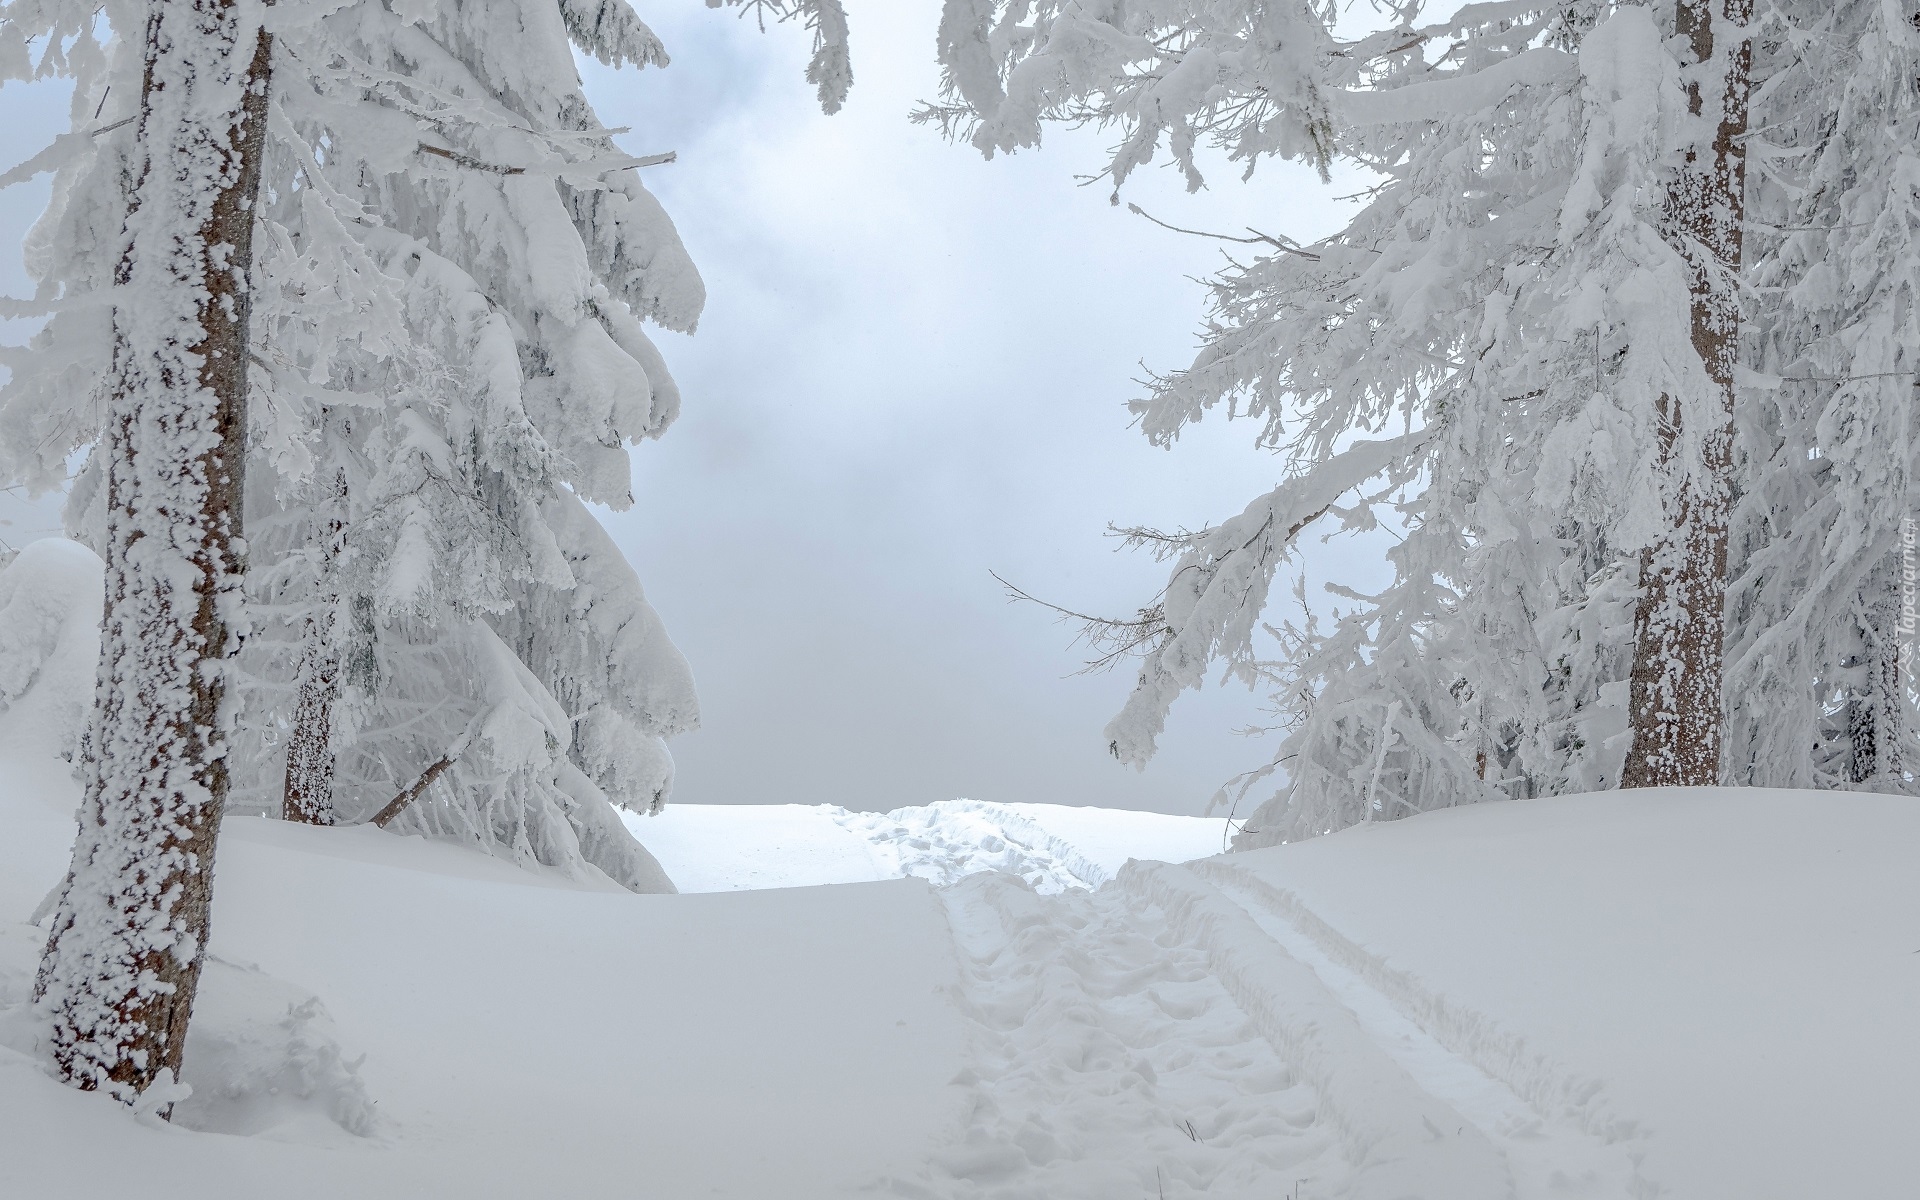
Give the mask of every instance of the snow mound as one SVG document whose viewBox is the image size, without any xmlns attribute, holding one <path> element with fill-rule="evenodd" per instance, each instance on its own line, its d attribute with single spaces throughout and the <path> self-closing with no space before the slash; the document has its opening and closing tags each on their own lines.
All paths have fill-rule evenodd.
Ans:
<svg viewBox="0 0 1920 1200">
<path fill-rule="evenodd" d="M 317 996 L 262 971 L 209 955 L 205 962 L 185 1052 L 184 1098 L 174 1103 L 170 1121 L 177 1127 L 212 1133 L 271 1136 L 278 1140 L 325 1144 L 352 1135 L 364 1138 L 377 1132 L 376 1108 L 360 1077 L 360 1060 L 349 1060 L 339 1047 L 331 1018 Z M 31 1005 L 32 982 L 45 934 L 31 924 L 0 924 L 0 1045 L 37 1065 L 42 1061 L 40 1025 Z"/>
<path fill-rule="evenodd" d="M 835 822 L 866 837 L 892 865 L 897 875 L 924 878 L 940 887 L 977 873 L 994 871 L 1022 878 L 1040 894 L 1054 894 L 1071 889 L 1095 889 L 1111 877 L 1107 870 L 1024 816 L 998 805 L 963 799 L 898 809 L 883 815 L 836 809 L 828 810 Z"/>
<path fill-rule="evenodd" d="M 319 998 L 253 967 L 209 956 L 204 967 L 185 1053 L 184 1081 L 193 1093 L 174 1107 L 172 1122 L 198 1131 L 245 1135 L 294 1134 L 307 1141 L 328 1135 L 331 1127 L 363 1138 L 377 1131 L 376 1111 L 359 1074 L 362 1058 L 348 1061 L 337 1043 L 332 1020 Z"/>
<path fill-rule="evenodd" d="M 1100 887 L 1131 859 L 1181 862 L 1221 852 L 1223 823 L 1216 819 L 1054 804 L 998 804 L 961 799 L 897 809 L 885 814 L 854 812 L 836 806 L 673 804 L 658 815 L 621 814 L 628 828 L 650 848 L 682 892 L 732 891 L 874 881 L 915 876 L 942 886 L 986 870 L 1022 877 L 1043 894 Z"/>
<path fill-rule="evenodd" d="M 832 821 L 828 806 L 788 804 L 746 805 L 672 803 L 657 814 L 619 813 L 629 830 L 648 847 L 681 893 L 731 892 L 867 882 L 898 877 L 866 839 Z"/>
<path fill-rule="evenodd" d="M 72 541 L 50 537 L 30 543 L 0 570 L 0 752 L 16 746 L 39 758 L 50 753 L 71 757 L 76 748 L 92 705 L 103 597 L 103 563 L 90 550 Z"/>
<path fill-rule="evenodd" d="M 1912 1194 L 1910 1165 L 1901 1152 L 1920 1113 L 1910 1082 L 1920 1066 L 1920 937 L 1920 803 L 1907 796 L 1723 787 L 1645 789 L 1467 806 L 1232 856 L 1192 868 L 1341 992 L 1370 996 L 1376 1040 L 1395 1049 L 1409 1035 L 1451 1061 L 1446 1094 L 1491 1134 L 1514 1165 L 1522 1196 L 1550 1195 L 1568 1179 L 1575 1194 L 1694 1197 L 1886 1196 Z M 1486 1122 L 1501 1107 L 1519 1121 Z"/>
</svg>

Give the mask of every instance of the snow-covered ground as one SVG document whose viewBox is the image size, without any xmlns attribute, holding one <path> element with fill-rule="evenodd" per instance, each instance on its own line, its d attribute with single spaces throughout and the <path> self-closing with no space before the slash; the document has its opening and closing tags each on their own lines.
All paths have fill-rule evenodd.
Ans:
<svg viewBox="0 0 1920 1200">
<path fill-rule="evenodd" d="M 971 873 L 994 870 L 1020 875 L 1042 892 L 1103 884 L 1131 857 L 1181 862 L 1221 852 L 1224 832 L 1223 820 L 1049 804 L 1002 805 L 958 799 L 882 814 L 856 813 L 832 806 L 772 805 L 671 805 L 656 816 L 625 815 L 627 825 L 658 859 L 682 893 L 805 886 L 915 876 L 943 884 Z"/>
<path fill-rule="evenodd" d="M 941 904 L 920 880 L 721 895 L 641 896 L 530 873 L 465 849 L 361 829 L 317 830 L 257 819 L 229 821 L 220 853 L 213 951 L 227 967 L 209 971 L 202 993 L 211 1003 L 190 1044 L 188 1078 L 209 1095 L 240 1087 L 208 1125 L 246 1138 L 155 1127 L 46 1079 L 21 1046 L 21 1010 L 41 936 L 20 921 L 62 872 L 71 827 L 55 809 L 6 789 L 0 859 L 6 934 L 0 942 L 0 1027 L 0 1074 L 0 1197 L 542 1197 L 614 1195 L 817 1199 L 852 1195 L 879 1174 L 912 1171 L 928 1138 L 958 1118 L 950 1080 L 962 1065 L 960 1023 L 949 997 L 956 974 Z M 199 1042 L 228 1047 L 210 1080 L 194 1065 Z M 288 1005 L 311 993 L 325 1006 L 320 1020 L 288 1020 Z M 358 1070 L 331 1069 L 319 1044 L 331 1037 Z M 353 1136 L 334 1121 L 369 1111 L 368 1137 Z"/>
<path fill-rule="evenodd" d="M 673 807 L 636 827 L 688 895 L 644 896 L 522 870 L 460 847 L 379 833 L 230 820 L 221 853 L 214 949 L 188 1069 L 197 1090 L 171 1128 L 54 1084 L 35 1063 L 23 1006 L 42 932 L 23 922 L 64 868 L 72 788 L 55 771 L 15 762 L 0 780 L 0 1196 L 534 1197 L 599 1193 L 798 1200 L 879 1194 L 934 1200 L 1094 1200 L 1211 1197 L 1408 1200 L 1889 1197 L 1911 1192 L 1910 1132 L 1920 1121 L 1920 807 L 1900 798 L 1742 790 L 1616 794 L 1490 805 L 1365 827 L 1303 844 L 1172 865 L 1218 848 L 1219 822 L 1058 806 L 952 802 L 880 815 L 820 807 Z"/>
</svg>

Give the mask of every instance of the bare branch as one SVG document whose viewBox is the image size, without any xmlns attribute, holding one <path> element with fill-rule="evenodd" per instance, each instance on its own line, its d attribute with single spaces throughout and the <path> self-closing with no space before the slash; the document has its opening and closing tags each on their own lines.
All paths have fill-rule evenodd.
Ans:
<svg viewBox="0 0 1920 1200">
<path fill-rule="evenodd" d="M 1097 654 L 1075 674 L 1093 674 L 1110 669 L 1124 659 L 1171 634 L 1163 609 L 1159 603 L 1140 610 L 1134 619 L 1107 618 L 1081 613 L 1037 598 L 991 571 L 991 575 L 1006 589 L 1012 601 L 1034 603 L 1055 613 L 1062 619 L 1078 622 L 1082 627 L 1074 639 L 1074 643 L 1083 643 Z"/>
<path fill-rule="evenodd" d="M 1267 244 L 1282 252 L 1313 261 L 1319 261 L 1320 255 L 1307 251 L 1280 239 L 1249 228 L 1250 238 L 1193 230 L 1174 226 L 1151 216 L 1136 204 L 1129 202 L 1127 206 L 1129 211 L 1148 220 L 1156 225 L 1173 232 L 1242 244 Z"/>
<path fill-rule="evenodd" d="M 421 153 L 441 158 L 452 162 L 456 165 L 497 175 L 508 176 L 525 174 L 525 168 L 492 164 L 458 152 L 422 143 L 418 148 Z"/>
<path fill-rule="evenodd" d="M 490 163 L 459 152 L 422 143 L 418 147 L 419 152 L 446 160 L 465 168 L 503 176 L 525 175 L 527 168 Z M 669 164 L 677 161 L 677 152 L 668 152 L 629 160 L 601 168 L 608 172 Z M 578 163 L 578 169 L 589 171 L 596 169 L 596 163 Z"/>
<path fill-rule="evenodd" d="M 399 793 L 372 818 L 370 823 L 384 829 L 413 803 L 448 769 L 459 760 L 470 742 L 473 727 L 471 724 L 441 758 L 435 761 L 410 785 Z"/>
</svg>

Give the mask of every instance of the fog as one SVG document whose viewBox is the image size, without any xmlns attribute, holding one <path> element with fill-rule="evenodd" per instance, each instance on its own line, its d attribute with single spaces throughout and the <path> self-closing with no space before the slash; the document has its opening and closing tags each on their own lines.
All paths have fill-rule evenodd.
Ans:
<svg viewBox="0 0 1920 1200">
<path fill-rule="evenodd" d="M 906 119 L 917 101 L 934 96 L 936 0 L 851 0 L 855 88 L 844 112 L 822 116 L 803 77 L 808 35 L 683 0 L 641 6 L 675 58 L 666 70 L 586 72 L 600 114 L 633 153 L 679 152 L 678 162 L 646 172 L 706 278 L 710 300 L 696 335 L 655 334 L 685 397 L 684 415 L 662 440 L 635 448 L 633 508 L 602 515 L 699 678 L 705 727 L 674 742 L 680 803 L 827 802 L 878 810 L 958 796 L 1198 812 L 1223 780 L 1271 752 L 1232 731 L 1260 717 L 1258 698 L 1235 686 L 1188 694 L 1175 710 L 1158 759 L 1141 773 L 1109 757 L 1100 730 L 1123 700 L 1134 669 L 1082 676 L 1072 630 L 1035 605 L 1010 604 L 990 571 L 1072 609 L 1123 616 L 1155 598 L 1167 569 L 1105 537 L 1107 523 L 1197 527 L 1231 514 L 1277 481 L 1282 462 L 1252 446 L 1254 426 L 1211 417 L 1168 452 L 1148 446 L 1124 408 L 1147 370 L 1184 366 L 1205 312 L 1200 277 L 1220 265 L 1225 244 L 1168 232 L 1110 203 L 1111 185 L 1076 181 L 1102 168 L 1107 137 L 1097 130 L 1050 131 L 1045 148 L 991 161 Z M 1263 164 L 1252 183 L 1216 160 L 1207 191 L 1189 197 L 1172 171 L 1142 171 L 1123 196 L 1174 225 L 1234 233 L 1249 225 L 1307 240 L 1340 224 L 1342 189 L 1293 164 Z M 10 166 L 65 126 L 55 88 L 8 86 L 0 156 Z M 1338 542 L 1304 548 L 1308 577 L 1377 582 L 1379 548 Z M 0 240 L 14 247 L 46 193 L 28 186 L 0 195 Z M 4 536 L 14 544 L 52 529 L 51 506 L 10 499 Z M 9 295 L 26 290 L 15 253 L 0 276 Z"/>
</svg>

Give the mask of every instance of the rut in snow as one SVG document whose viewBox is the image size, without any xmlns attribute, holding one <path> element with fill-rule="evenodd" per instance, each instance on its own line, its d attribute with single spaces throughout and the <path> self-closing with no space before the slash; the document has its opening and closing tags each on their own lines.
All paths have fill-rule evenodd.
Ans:
<svg viewBox="0 0 1920 1200">
<path fill-rule="evenodd" d="M 900 871 L 941 884 L 964 970 L 959 1006 L 975 1030 L 973 1066 L 956 1081 L 968 1094 L 964 1128 L 918 1180 L 892 1182 L 898 1194 L 946 1200 L 1144 1196 L 1420 1197 L 1424 1200 L 1540 1200 L 1571 1195 L 1638 1200 L 1661 1192 L 1639 1173 L 1638 1127 L 1612 1111 L 1599 1082 L 1566 1072 L 1487 1019 L 1368 953 L 1251 865 L 1217 858 L 1182 867 L 1136 863 L 1111 876 L 1068 843 L 1007 808 L 963 800 L 876 814 L 834 813 L 835 821 L 867 838 Z"/>
<path fill-rule="evenodd" d="M 967 1095 L 962 1125 L 918 1179 L 889 1181 L 894 1193 L 929 1200 L 1109 1200 L 1113 1197 L 1219 1197 L 1382 1200 L 1417 1195 L 1427 1200 L 1500 1200 L 1517 1194 L 1505 1158 L 1478 1126 L 1416 1084 L 1309 970 L 1257 926 L 1247 912 L 1198 876 L 1182 868 L 1136 863 L 1098 892 L 1042 896 L 1012 877 L 990 873 L 967 878 L 943 892 L 963 963 L 958 1005 L 973 1027 L 973 1064 L 955 1081 Z"/>
<path fill-rule="evenodd" d="M 1488 1017 L 1438 993 L 1413 974 L 1397 969 L 1346 937 L 1286 889 L 1262 878 L 1258 870 L 1218 859 L 1191 864 L 1191 872 L 1214 885 L 1287 953 L 1308 967 L 1369 1035 L 1429 1093 L 1441 1098 L 1482 1130 L 1507 1159 L 1520 1197 L 1590 1196 L 1640 1199 L 1660 1195 L 1663 1190 L 1641 1174 L 1637 1141 L 1645 1136 L 1637 1123 L 1613 1112 L 1600 1081 L 1578 1076 L 1541 1054 Z"/>
<path fill-rule="evenodd" d="M 970 1066 L 953 1081 L 965 1090 L 960 1126 L 917 1178 L 889 1180 L 893 1194 L 925 1200 L 1110 1200 L 1114 1197 L 1283 1196 L 1300 1180 L 1302 1197 L 1334 1195 L 1327 1186 L 1347 1173 L 1338 1136 L 1319 1116 L 1320 1103 L 1211 976 L 1203 952 L 1172 933 L 1162 912 L 1138 895 L 1117 887 L 1044 896 L 1005 874 L 982 872 L 942 892 L 959 950 L 962 978 L 955 1000 L 971 1029 Z"/>
</svg>

